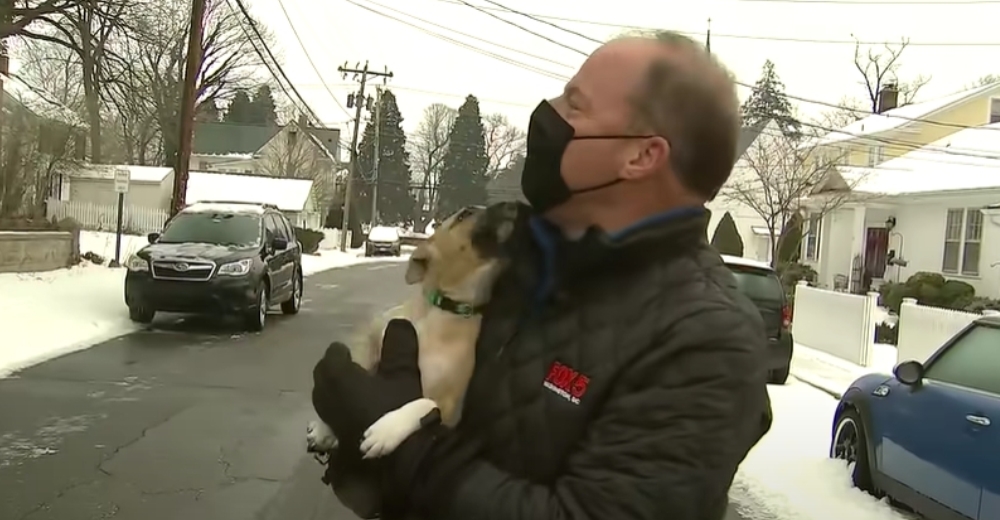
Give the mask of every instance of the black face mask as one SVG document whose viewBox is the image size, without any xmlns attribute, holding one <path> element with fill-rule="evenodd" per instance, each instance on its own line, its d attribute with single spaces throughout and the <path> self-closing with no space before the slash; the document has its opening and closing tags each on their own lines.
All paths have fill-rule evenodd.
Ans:
<svg viewBox="0 0 1000 520">
<path fill-rule="evenodd" d="M 573 190 L 568 187 L 561 174 L 561 163 L 566 149 L 572 140 L 599 139 L 638 139 L 655 137 L 651 135 L 601 135 L 577 136 L 572 125 L 565 120 L 548 101 L 542 101 L 530 118 L 526 147 L 526 156 L 521 178 L 522 192 L 529 203 L 536 212 L 543 213 L 566 202 L 574 195 L 603 189 L 621 183 L 624 179 L 618 178 L 593 186 Z"/>
</svg>

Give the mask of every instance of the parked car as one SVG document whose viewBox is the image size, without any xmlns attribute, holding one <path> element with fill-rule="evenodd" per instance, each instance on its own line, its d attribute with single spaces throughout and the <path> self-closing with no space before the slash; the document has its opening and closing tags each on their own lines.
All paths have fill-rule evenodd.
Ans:
<svg viewBox="0 0 1000 520">
<path fill-rule="evenodd" d="M 886 496 L 930 520 L 994 520 L 1000 517 L 1000 424 L 992 427 L 992 420 L 1000 420 L 1000 318 L 984 317 L 975 321 L 948 341 L 925 362 L 905 361 L 895 366 L 894 375 L 868 374 L 854 381 L 841 399 L 834 415 L 829 456 L 849 462 L 855 486 L 877 497 Z"/>
<path fill-rule="evenodd" d="M 722 255 L 723 261 L 733 273 L 740 289 L 758 308 L 763 319 L 769 343 L 769 382 L 776 384 L 785 384 L 788 378 L 794 342 L 790 328 L 791 320 L 791 309 L 787 302 L 782 284 L 776 271 L 767 263 L 740 257 Z"/>
<path fill-rule="evenodd" d="M 167 223 L 162 233 L 151 233 L 148 238 L 149 243 L 126 260 L 125 299 L 131 320 L 141 323 L 151 323 L 157 311 L 240 316 L 250 330 L 259 331 L 265 327 L 269 307 L 279 304 L 284 314 L 298 314 L 303 292 L 301 250 L 292 226 L 274 205 L 220 202 L 203 202 L 187 206 Z"/>
<path fill-rule="evenodd" d="M 365 247 L 365 256 L 374 256 L 378 254 L 387 254 L 395 256 L 400 256 L 401 252 L 401 238 L 398 228 L 385 226 L 374 226 L 368 234 Z"/>
</svg>

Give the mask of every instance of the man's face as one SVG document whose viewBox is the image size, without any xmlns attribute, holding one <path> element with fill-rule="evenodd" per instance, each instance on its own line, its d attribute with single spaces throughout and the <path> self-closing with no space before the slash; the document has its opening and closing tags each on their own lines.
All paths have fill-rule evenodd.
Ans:
<svg viewBox="0 0 1000 520">
<path fill-rule="evenodd" d="M 562 95 L 552 100 L 552 104 L 562 117 L 575 128 L 575 136 L 613 136 L 630 135 L 636 133 L 630 126 L 634 117 L 634 109 L 630 98 L 638 89 L 658 49 L 650 42 L 639 40 L 621 40 L 604 45 L 589 57 L 575 76 L 568 82 Z M 607 183 L 619 178 L 629 179 L 649 173 L 632 171 L 635 165 L 651 144 L 649 139 L 576 139 L 569 144 L 563 157 L 561 171 L 563 178 L 571 190 L 579 190 Z M 607 196 L 606 189 L 582 194 L 578 198 L 599 198 Z M 643 163 L 648 169 L 657 166 Z"/>
</svg>

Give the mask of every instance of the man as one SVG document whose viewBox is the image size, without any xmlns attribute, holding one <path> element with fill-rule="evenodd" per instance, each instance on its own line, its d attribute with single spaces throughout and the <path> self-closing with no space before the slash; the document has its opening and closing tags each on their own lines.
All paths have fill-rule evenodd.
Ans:
<svg viewBox="0 0 1000 520">
<path fill-rule="evenodd" d="M 706 240 L 708 215 L 703 205 L 716 195 L 734 167 L 740 118 L 734 85 L 727 71 L 698 44 L 673 32 L 628 38 L 611 41 L 592 53 L 558 99 L 540 104 L 530 122 L 522 189 L 534 212 L 526 239 L 497 285 L 477 345 L 477 367 L 466 396 L 462 422 L 454 432 L 433 424 L 415 434 L 384 461 L 385 495 L 392 513 L 427 519 L 721 520 L 726 512 L 728 491 L 739 463 L 771 425 L 765 379 L 765 333 L 757 310 L 737 292 L 734 279 Z M 347 362 L 346 348 L 334 345 L 314 370 L 316 411 L 339 433 L 354 438 L 382 413 L 419 395 L 414 333 L 405 322 L 389 326 L 383 357 L 396 366 L 374 377 Z"/>
</svg>

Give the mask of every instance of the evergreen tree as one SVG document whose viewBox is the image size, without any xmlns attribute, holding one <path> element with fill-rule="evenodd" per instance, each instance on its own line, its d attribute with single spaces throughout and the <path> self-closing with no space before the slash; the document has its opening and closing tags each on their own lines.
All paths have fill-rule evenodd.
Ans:
<svg viewBox="0 0 1000 520">
<path fill-rule="evenodd" d="M 227 109 L 223 118 L 223 122 L 229 123 L 248 124 L 253 110 L 252 102 L 249 95 L 246 90 L 240 89 L 235 94 Z"/>
<path fill-rule="evenodd" d="M 717 249 L 719 253 L 732 256 L 742 257 L 744 252 L 744 245 L 735 222 L 730 213 L 726 212 L 720 220 L 712 237 L 711 244 Z"/>
<path fill-rule="evenodd" d="M 785 225 L 781 232 L 779 240 L 778 259 L 778 265 L 780 265 L 799 262 L 801 244 L 803 220 L 802 216 L 796 212 L 791 215 Z"/>
<path fill-rule="evenodd" d="M 378 220 L 382 223 L 393 224 L 410 220 L 413 216 L 416 202 L 410 190 L 411 172 L 408 153 L 406 149 L 406 137 L 402 127 L 403 120 L 394 95 L 391 91 L 384 89 L 380 103 L 373 106 L 359 146 L 359 166 L 362 181 L 353 204 L 357 204 L 358 216 L 364 221 L 372 221 L 371 204 L 372 189 L 376 182 L 378 201 L 377 208 Z M 381 110 L 381 128 L 379 138 L 380 158 L 377 177 L 375 170 L 375 135 L 377 116 L 376 110 Z"/>
<path fill-rule="evenodd" d="M 754 86 L 753 91 L 742 107 L 743 122 L 744 126 L 756 126 L 765 124 L 769 120 L 774 120 L 785 135 L 796 139 L 801 137 L 801 124 L 793 117 L 791 104 L 785 92 L 785 86 L 778 76 L 773 62 L 766 60 L 760 76 Z"/>
<path fill-rule="evenodd" d="M 256 90 L 250 103 L 251 107 L 247 123 L 257 125 L 275 125 L 277 120 L 276 105 L 271 88 L 266 84 L 262 84 Z"/>
<path fill-rule="evenodd" d="M 214 123 L 219 121 L 221 117 L 221 112 L 214 99 L 209 99 L 198 104 L 195 111 L 195 120 L 199 122 L 209 122 Z"/>
<path fill-rule="evenodd" d="M 437 215 L 441 218 L 469 205 L 481 205 L 487 202 L 488 165 L 483 124 L 478 99 L 470 94 L 458 111 L 457 116 L 449 134 L 449 143 L 443 159 L 439 182 Z"/>
</svg>

